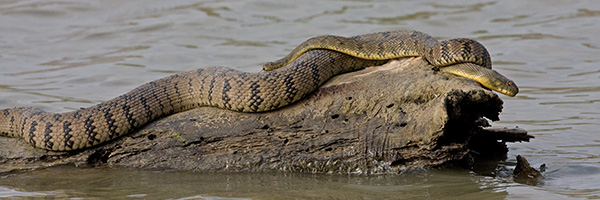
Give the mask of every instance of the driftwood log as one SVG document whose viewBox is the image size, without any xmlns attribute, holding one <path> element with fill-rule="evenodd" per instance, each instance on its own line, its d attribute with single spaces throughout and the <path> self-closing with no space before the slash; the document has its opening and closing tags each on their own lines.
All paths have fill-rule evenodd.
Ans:
<svg viewBox="0 0 600 200">
<path fill-rule="evenodd" d="M 335 77 L 304 100 L 276 111 L 261 113 L 241 113 L 209 107 L 204 107 L 176 114 L 154 122 L 138 131 L 94 148 L 73 152 L 54 152 L 33 148 L 20 139 L 0 137 L 0 174 L 13 173 L 64 164 L 74 164 L 80 166 L 94 166 L 101 165 L 150 169 L 183 170 L 203 172 L 226 171 L 296 171 L 314 173 L 364 174 L 399 173 L 407 169 L 456 165 L 470 166 L 477 157 L 485 157 L 487 151 L 506 156 L 505 142 L 526 141 L 530 138 L 524 130 L 506 129 L 484 130 L 488 120 L 497 120 L 503 103 L 496 93 L 483 88 L 475 81 L 432 70 L 433 66 L 420 58 L 406 58 L 383 65 Z"/>
</svg>

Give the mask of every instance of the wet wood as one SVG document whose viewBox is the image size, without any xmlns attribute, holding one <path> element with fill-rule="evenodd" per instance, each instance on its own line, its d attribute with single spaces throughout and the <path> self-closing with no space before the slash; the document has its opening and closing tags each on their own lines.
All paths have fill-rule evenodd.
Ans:
<svg viewBox="0 0 600 200">
<path fill-rule="evenodd" d="M 540 183 L 543 179 L 543 177 L 542 173 L 538 170 L 532 167 L 525 157 L 519 155 L 515 158 L 517 159 L 517 163 L 513 172 L 513 176 L 516 183 L 517 182 L 530 185 L 536 185 Z M 541 168 L 545 168 L 545 164 L 540 167 Z"/>
</svg>

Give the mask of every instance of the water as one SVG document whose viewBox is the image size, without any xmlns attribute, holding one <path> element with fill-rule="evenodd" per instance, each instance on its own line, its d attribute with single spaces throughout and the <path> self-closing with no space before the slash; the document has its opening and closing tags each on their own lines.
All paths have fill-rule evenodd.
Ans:
<svg viewBox="0 0 600 200">
<path fill-rule="evenodd" d="M 514 98 L 502 96 L 505 102 L 501 120 L 493 126 L 518 126 L 526 129 L 537 138 L 528 143 L 510 144 L 509 158 L 502 166 L 514 165 L 516 155 L 524 155 L 535 166 L 545 163 L 548 167 L 545 182 L 537 186 L 522 185 L 501 177 L 488 177 L 462 171 L 440 170 L 388 177 L 353 177 L 328 175 L 268 174 L 195 174 L 107 169 L 55 168 L 0 179 L 0 197 L 57 197 L 90 198 L 111 197 L 134 198 L 259 199 L 284 199 L 288 197 L 302 199 L 334 199 L 437 198 L 450 197 L 479 199 L 526 198 L 582 199 L 600 198 L 600 106 L 600 36 L 600 4 L 592 0 L 551 1 L 547 0 L 463 1 L 300 1 L 199 1 L 50 1 L 42 0 L 20 1 L 0 1 L 0 107 L 32 106 L 55 112 L 68 111 L 92 105 L 117 96 L 143 83 L 175 73 L 208 66 L 227 66 L 250 72 L 258 71 L 262 63 L 280 58 L 305 39 L 316 35 L 331 34 L 348 36 L 386 30 L 415 29 L 428 33 L 440 39 L 463 37 L 473 38 L 484 44 L 491 53 L 494 69 L 516 81 L 522 91 Z"/>
<path fill-rule="evenodd" d="M 385 176 L 363 177 L 335 175 L 318 175 L 291 173 L 216 174 L 134 170 L 94 169 L 84 169 L 69 167 L 61 167 L 56 169 L 38 171 L 20 176 L 18 182 L 4 184 L 8 191 L 14 188 L 27 188 L 35 195 L 28 195 L 40 198 L 56 197 L 89 198 L 101 197 L 106 198 L 137 198 L 164 199 L 168 198 L 187 199 L 219 198 L 228 199 L 321 199 L 325 198 L 334 199 L 411 199 L 424 197 L 438 199 L 448 195 L 459 197 L 500 199 L 507 195 L 504 188 L 511 183 L 498 181 L 488 177 L 478 177 L 463 171 L 451 173 L 438 171 L 418 172 L 405 176 Z M 56 173 L 70 173 L 69 177 L 57 177 Z M 13 195 L 26 196 L 18 193 Z M 0 189 L 0 198 L 3 193 Z"/>
</svg>

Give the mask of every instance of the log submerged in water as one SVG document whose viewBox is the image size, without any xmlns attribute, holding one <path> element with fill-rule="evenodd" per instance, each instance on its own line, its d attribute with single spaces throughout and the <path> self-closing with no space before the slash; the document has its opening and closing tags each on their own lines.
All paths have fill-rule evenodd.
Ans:
<svg viewBox="0 0 600 200">
<path fill-rule="evenodd" d="M 399 173 L 407 169 L 442 166 L 469 163 L 477 156 L 486 156 L 480 148 L 497 148 L 506 153 L 504 142 L 524 141 L 523 132 L 510 129 L 506 131 L 486 131 L 481 128 L 487 124 L 485 118 L 497 121 L 503 103 L 497 94 L 483 88 L 475 81 L 432 70 L 432 66 L 421 58 L 404 58 L 387 64 L 337 76 L 303 100 L 278 110 L 264 113 L 242 113 L 209 107 L 204 107 L 176 114 L 151 123 L 138 131 L 97 147 L 75 152 L 52 152 L 34 148 L 19 139 L 0 137 L 0 173 L 6 173 L 43 168 L 60 164 L 99 165 L 153 169 L 184 170 L 202 172 L 224 171 L 228 172 L 249 171 L 296 171 L 314 173 L 364 174 Z M 516 136 L 510 132 L 521 134 Z M 495 149 L 490 152 L 499 152 Z"/>
</svg>

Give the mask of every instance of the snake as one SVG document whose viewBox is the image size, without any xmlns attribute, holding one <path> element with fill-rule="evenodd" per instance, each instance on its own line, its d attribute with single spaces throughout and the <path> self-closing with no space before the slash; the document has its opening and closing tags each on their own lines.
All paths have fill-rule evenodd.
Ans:
<svg viewBox="0 0 600 200">
<path fill-rule="evenodd" d="M 62 113 L 47 112 L 33 107 L 20 107 L 0 109 L 0 135 L 19 138 L 36 147 L 52 151 L 70 151 L 86 149 L 107 142 L 134 131 L 149 123 L 165 116 L 199 107 L 208 106 L 240 112 L 263 112 L 275 110 L 300 100 L 310 94 L 333 76 L 383 64 L 393 58 L 400 57 L 422 56 L 442 71 L 477 80 L 487 87 L 511 96 L 515 95 L 518 90 L 514 82 L 492 70 L 488 51 L 481 44 L 473 40 L 465 39 L 450 40 L 439 42 L 427 34 L 412 30 L 401 30 L 366 34 L 347 38 L 336 36 L 318 36 L 308 40 L 283 59 L 265 64 L 264 71 L 252 73 L 219 66 L 198 69 L 173 75 L 146 83 L 122 95 L 89 107 Z"/>
<path fill-rule="evenodd" d="M 324 35 L 311 38 L 302 43 L 293 50 L 286 56 L 276 61 L 267 63 L 263 66 L 263 70 L 270 71 L 285 66 L 293 61 L 305 52 L 316 49 L 326 49 L 346 54 L 363 59 L 374 60 L 387 60 L 404 57 L 419 56 L 423 57 L 440 71 L 449 73 L 475 80 L 485 87 L 494 90 L 511 97 L 515 96 L 518 92 L 518 88 L 514 82 L 497 72 L 491 69 L 491 58 L 486 48 L 480 43 L 474 40 L 465 38 L 459 38 L 442 41 L 440 42 L 431 36 L 422 32 L 411 30 L 400 30 L 402 31 L 383 32 L 347 37 L 332 35 Z M 477 65 L 463 65 L 447 67 L 458 63 L 473 63 Z"/>
</svg>

